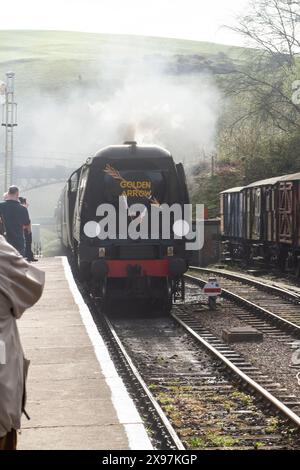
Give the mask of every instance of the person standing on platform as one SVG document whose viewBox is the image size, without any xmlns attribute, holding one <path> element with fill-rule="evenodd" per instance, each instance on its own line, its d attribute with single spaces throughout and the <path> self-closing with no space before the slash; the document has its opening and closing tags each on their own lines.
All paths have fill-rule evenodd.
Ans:
<svg viewBox="0 0 300 470">
<path fill-rule="evenodd" d="M 5 235 L 7 240 L 13 247 L 17 249 L 22 256 L 25 256 L 25 246 L 24 229 L 30 232 L 30 221 L 27 208 L 22 206 L 19 201 L 19 189 L 15 186 L 11 186 L 8 190 L 5 201 L 0 202 L 0 216 L 5 227 Z"/>
<path fill-rule="evenodd" d="M 30 262 L 36 262 L 39 260 L 35 258 L 32 250 L 32 229 L 31 224 L 30 222 L 30 226 L 24 229 L 25 245 L 25 258 Z M 28 210 L 29 205 L 26 198 L 22 197 L 19 197 L 19 200 L 20 204 Z"/>
<path fill-rule="evenodd" d="M 26 309 L 35 304 L 39 299 L 43 291 L 45 276 L 43 272 L 30 264 L 6 241 L 4 237 L 0 235 L 0 450 L 15 450 L 17 445 L 17 431 L 21 426 L 21 414 L 25 413 L 26 389 L 25 384 L 29 362 L 24 357 L 17 326 L 16 320 L 20 318 Z"/>
</svg>

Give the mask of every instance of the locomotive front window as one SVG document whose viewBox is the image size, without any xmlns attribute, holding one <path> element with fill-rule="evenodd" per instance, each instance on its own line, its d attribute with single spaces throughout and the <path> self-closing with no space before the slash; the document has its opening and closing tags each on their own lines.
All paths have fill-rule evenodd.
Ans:
<svg viewBox="0 0 300 470">
<path fill-rule="evenodd" d="M 126 197 L 129 205 L 139 203 L 146 205 L 153 203 L 161 203 L 165 202 L 166 196 L 166 185 L 165 176 L 162 171 L 156 170 L 119 170 L 111 165 L 106 165 L 105 169 L 103 170 L 104 196 L 107 202 L 117 203 L 119 197 L 122 196 Z"/>
<path fill-rule="evenodd" d="M 76 193 L 78 188 L 78 173 L 76 172 L 71 176 L 69 186 L 71 192 Z"/>
<path fill-rule="evenodd" d="M 79 188 L 77 195 L 78 201 L 78 205 L 79 209 L 81 209 L 83 202 L 86 187 L 89 171 L 88 167 L 82 170 L 82 171 L 80 179 Z"/>
</svg>

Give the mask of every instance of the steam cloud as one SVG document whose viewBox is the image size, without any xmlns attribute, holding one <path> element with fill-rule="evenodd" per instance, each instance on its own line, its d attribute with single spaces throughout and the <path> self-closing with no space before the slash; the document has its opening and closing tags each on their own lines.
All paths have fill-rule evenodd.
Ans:
<svg viewBox="0 0 300 470">
<path fill-rule="evenodd" d="M 61 159 L 65 159 L 70 167 L 74 167 L 105 145 L 122 143 L 126 140 L 135 140 L 139 143 L 156 144 L 161 145 L 171 151 L 177 161 L 182 161 L 187 164 L 196 162 L 200 154 L 208 154 L 214 150 L 216 129 L 220 104 L 220 94 L 211 77 L 207 75 L 184 75 L 176 76 L 167 71 L 166 66 L 142 63 L 127 65 L 126 73 L 119 77 L 115 85 L 106 88 L 101 82 L 93 85 L 86 82 L 83 73 L 81 85 L 65 94 L 47 95 L 38 91 L 26 101 L 19 96 L 19 126 L 16 136 L 16 156 L 20 164 L 41 164 L 41 157 L 45 166 L 55 166 Z M 104 69 L 109 76 L 109 61 L 101 65 L 102 77 Z"/>
</svg>

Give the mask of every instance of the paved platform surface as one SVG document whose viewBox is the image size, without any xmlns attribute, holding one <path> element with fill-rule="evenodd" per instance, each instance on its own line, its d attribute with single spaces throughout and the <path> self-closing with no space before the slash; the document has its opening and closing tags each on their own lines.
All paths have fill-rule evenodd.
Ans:
<svg viewBox="0 0 300 470">
<path fill-rule="evenodd" d="M 25 354 L 31 361 L 27 386 L 28 398 L 26 409 L 31 418 L 30 422 L 23 416 L 22 425 L 22 432 L 19 438 L 19 449 L 148 449 L 152 448 L 139 415 L 111 361 L 108 352 L 74 283 L 66 258 L 46 258 L 38 261 L 37 266 L 46 272 L 46 284 L 42 298 L 35 306 L 26 312 L 18 323 Z"/>
</svg>

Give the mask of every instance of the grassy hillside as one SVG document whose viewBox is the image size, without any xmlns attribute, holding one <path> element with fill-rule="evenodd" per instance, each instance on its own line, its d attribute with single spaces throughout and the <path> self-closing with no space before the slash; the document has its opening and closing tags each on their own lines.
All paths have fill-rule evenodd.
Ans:
<svg viewBox="0 0 300 470">
<path fill-rule="evenodd" d="M 42 58 L 49 57 L 62 59 L 67 57 L 76 59 L 96 59 L 109 48 L 113 47 L 127 52 L 152 53 L 181 54 L 204 54 L 211 55 L 221 52 L 231 55 L 236 55 L 242 48 L 207 42 L 203 42 L 181 39 L 177 39 L 139 36 L 100 34 L 76 32 L 48 31 L 0 30 L 0 61 L 13 59 L 10 54 L 17 52 L 19 58 Z"/>
<path fill-rule="evenodd" d="M 227 59 L 234 60 L 240 59 L 246 49 L 205 42 L 185 40 L 149 37 L 95 34 L 71 32 L 37 31 L 0 31 L 0 80 L 7 70 L 12 70 L 16 73 L 18 91 L 27 92 L 34 87 L 53 92 L 62 88 L 71 88 L 79 81 L 92 82 L 105 77 L 108 72 L 105 61 L 109 60 L 109 78 L 117 78 L 133 59 L 135 60 L 151 58 L 162 59 L 172 62 L 182 56 L 193 62 L 197 58 L 209 67 L 214 62 L 219 63 Z"/>
</svg>

